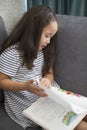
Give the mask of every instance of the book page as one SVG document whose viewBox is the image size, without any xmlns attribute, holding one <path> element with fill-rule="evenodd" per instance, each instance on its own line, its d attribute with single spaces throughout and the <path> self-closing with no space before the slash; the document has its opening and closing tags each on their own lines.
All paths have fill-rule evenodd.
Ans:
<svg viewBox="0 0 87 130">
<path fill-rule="evenodd" d="M 60 88 L 56 88 L 56 92 L 58 92 L 58 95 L 69 102 L 71 102 L 75 104 L 79 105 L 79 106 L 84 108 L 87 109 L 87 97 L 80 95 L 76 93 L 71 92 Z"/>
<path fill-rule="evenodd" d="M 75 97 L 75 95 L 67 93 L 69 92 L 65 90 L 60 89 L 62 88 L 57 88 L 53 87 L 50 89 L 47 88 L 43 86 L 39 86 L 43 88 L 48 95 L 47 97 L 41 97 L 28 108 L 25 110 L 23 112 L 24 115 L 32 120 L 44 128 L 44 129 L 49 130 L 73 130 L 84 117 L 87 113 L 87 111 L 86 107 L 82 107 L 87 103 L 86 96 L 85 99 L 82 97 L 80 99 L 84 100 L 84 105 L 83 103 L 79 105 L 80 104 L 76 102 L 80 102 L 79 98 Z"/>
<path fill-rule="evenodd" d="M 71 99 L 68 95 L 67 97 L 67 94 L 62 91 L 59 91 L 62 89 L 58 88 L 52 87 L 50 89 L 40 85 L 41 89 L 42 87 L 48 95 L 49 98 L 55 101 L 61 105 L 64 105 L 65 108 L 74 112 L 78 114 L 85 113 L 83 112 L 87 111 L 87 109 L 86 109 L 82 106 L 79 105 L 79 102 L 77 106 L 78 99 L 76 103 L 75 100 L 72 98 L 74 97 L 73 95 Z"/>
<path fill-rule="evenodd" d="M 57 103 L 50 99 L 51 98 L 45 97 L 41 97 L 43 98 L 40 98 L 27 109 L 23 111 L 23 114 L 27 116 L 27 117 L 32 119 L 34 121 L 40 125 L 44 128 L 47 129 L 49 128 L 49 130 L 54 130 L 52 129 L 59 130 L 57 129 L 64 130 L 62 129 L 67 130 L 71 130 L 71 126 L 73 129 L 72 123 L 73 125 L 73 123 L 76 119 L 77 117 L 78 119 L 78 115 L 75 113 L 65 108 L 64 106 Z"/>
</svg>

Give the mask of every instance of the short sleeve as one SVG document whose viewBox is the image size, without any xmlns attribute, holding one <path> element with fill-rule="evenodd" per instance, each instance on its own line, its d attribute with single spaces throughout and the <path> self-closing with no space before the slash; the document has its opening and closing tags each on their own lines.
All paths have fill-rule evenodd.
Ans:
<svg viewBox="0 0 87 130">
<path fill-rule="evenodd" d="M 14 49 L 7 49 L 7 50 L 3 52 L 0 56 L 0 72 L 1 72 L 11 77 L 14 77 L 15 76 L 19 66 L 19 57 L 17 51 Z"/>
</svg>

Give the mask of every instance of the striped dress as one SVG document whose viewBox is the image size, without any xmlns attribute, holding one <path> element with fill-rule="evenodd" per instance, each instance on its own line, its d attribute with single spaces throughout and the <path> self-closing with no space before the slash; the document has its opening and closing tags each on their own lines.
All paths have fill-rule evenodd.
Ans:
<svg viewBox="0 0 87 130">
<path fill-rule="evenodd" d="M 3 52 L 0 56 L 0 72 L 1 72 L 11 77 L 11 80 L 21 82 L 26 82 L 28 80 L 38 78 L 38 79 L 42 78 L 42 74 L 43 60 L 43 55 L 42 51 L 39 51 L 37 57 L 34 61 L 34 68 L 33 66 L 32 70 L 28 70 L 26 66 L 25 65 L 23 66 L 21 65 L 22 61 L 19 55 L 19 51 L 17 50 L 16 50 L 15 46 L 11 46 Z M 6 111 L 10 117 L 12 119 L 17 123 L 24 128 L 31 127 L 36 127 L 37 125 L 32 121 L 28 119 L 24 116 L 23 117 L 22 111 L 28 107 L 39 98 L 37 95 L 33 94 L 32 93 L 28 91 L 23 91 L 17 92 L 8 91 L 4 90 L 5 98 L 5 107 Z"/>
</svg>

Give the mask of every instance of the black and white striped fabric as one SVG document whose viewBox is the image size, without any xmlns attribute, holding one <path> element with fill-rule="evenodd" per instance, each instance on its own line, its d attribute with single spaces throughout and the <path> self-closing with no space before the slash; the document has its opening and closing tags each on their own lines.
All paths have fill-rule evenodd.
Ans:
<svg viewBox="0 0 87 130">
<path fill-rule="evenodd" d="M 11 47 L 5 50 L 0 56 L 0 72 L 1 72 L 11 77 L 11 81 L 12 80 L 20 82 L 26 82 L 28 80 L 36 78 L 40 79 L 42 76 L 42 72 L 41 72 L 43 65 L 43 55 L 42 51 L 39 51 L 37 57 L 34 61 L 34 66 L 32 70 L 28 70 L 25 65 L 23 67 L 21 64 L 21 59 L 19 55 L 19 51 L 15 49 L 15 46 L 11 46 Z M 6 91 L 6 90 L 4 91 L 5 97 L 5 108 L 9 116 L 17 123 L 24 128 L 29 127 L 33 127 L 38 126 L 35 123 L 28 119 L 24 116 L 22 115 L 22 111 L 28 107 L 39 98 L 39 97 L 34 94 L 31 93 L 27 91 L 22 91 L 18 92 Z"/>
</svg>

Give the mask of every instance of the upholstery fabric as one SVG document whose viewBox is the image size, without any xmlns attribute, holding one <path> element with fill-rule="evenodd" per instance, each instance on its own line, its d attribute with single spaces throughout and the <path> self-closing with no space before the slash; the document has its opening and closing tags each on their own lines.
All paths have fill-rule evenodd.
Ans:
<svg viewBox="0 0 87 130">
<path fill-rule="evenodd" d="M 5 27 L 3 19 L 0 17 L 0 49 L 2 44 L 3 43 L 7 36 L 7 32 Z"/>
<path fill-rule="evenodd" d="M 7 34 L 4 23 L 3 19 L 0 17 L 0 49 L 2 44 L 3 43 L 7 36 Z M 0 103 L 3 99 L 3 92 L 4 91 L 0 90 Z"/>
<path fill-rule="evenodd" d="M 4 99 L 3 91 L 0 89 L 0 101 L 1 103 Z"/>
<path fill-rule="evenodd" d="M 55 72 L 55 78 L 58 84 L 64 89 L 68 90 L 81 94 L 85 96 L 87 96 L 87 17 L 76 16 L 72 16 L 60 15 L 58 17 L 59 25 L 58 40 L 57 49 L 56 60 L 54 68 Z"/>
</svg>

